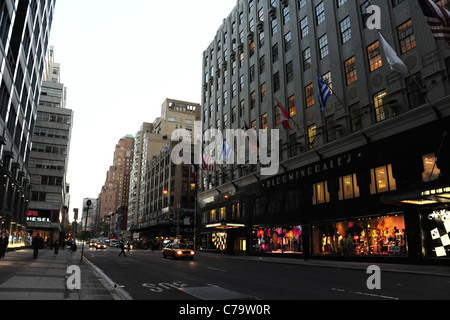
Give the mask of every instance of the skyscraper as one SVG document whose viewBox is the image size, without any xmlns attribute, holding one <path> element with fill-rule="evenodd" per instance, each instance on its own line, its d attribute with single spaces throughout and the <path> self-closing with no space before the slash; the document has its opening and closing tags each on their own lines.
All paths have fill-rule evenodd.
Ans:
<svg viewBox="0 0 450 320">
<path fill-rule="evenodd" d="M 60 233 L 64 231 L 64 225 L 67 221 L 68 207 L 68 185 L 66 179 L 66 175 L 68 167 L 71 134 L 72 128 L 73 114 L 72 110 L 66 108 L 66 88 L 60 79 L 60 64 L 55 62 L 55 53 L 54 48 L 50 47 L 47 58 L 36 120 L 32 138 L 33 144 L 29 164 L 29 170 L 31 175 L 32 191 L 31 200 L 29 204 L 29 211 L 32 216 L 28 217 L 28 231 L 32 236 L 38 233 L 45 239 L 49 239 L 52 243 L 60 238 Z"/>
<path fill-rule="evenodd" d="M 102 187 L 97 205 L 97 211 L 101 218 L 96 219 L 97 223 L 103 221 L 109 223 L 111 232 L 114 236 L 118 236 L 126 230 L 128 211 L 129 188 L 130 182 L 130 174 L 132 167 L 134 155 L 134 144 L 135 138 L 131 135 L 126 135 L 120 139 L 115 148 L 113 163 L 108 170 L 105 183 Z"/>
<path fill-rule="evenodd" d="M 17 1 L 8 0 L 0 2 L 0 167 L 0 215 L 1 229 L 11 233 L 11 246 L 20 246 L 25 244 L 25 231 L 26 215 L 30 198 L 30 174 L 28 168 L 28 163 L 31 151 L 31 143 L 44 70 L 49 37 L 52 24 L 55 0 L 32 1 L 22 0 Z"/>
<path fill-rule="evenodd" d="M 443 252 L 450 256 L 450 247 L 430 237 L 430 231 L 437 227 L 443 236 L 446 230 L 441 220 L 422 218 L 433 212 L 447 212 L 450 194 L 449 161 L 450 50 L 447 42 L 434 38 L 418 1 L 339 0 L 331 1 L 239 0 L 204 52 L 202 71 L 202 115 L 203 129 L 252 129 L 266 131 L 271 137 L 272 129 L 279 130 L 279 141 L 270 141 L 279 145 L 279 173 L 269 177 L 261 174 L 262 163 L 231 164 L 203 171 L 200 178 L 199 211 L 202 246 L 232 253 L 279 254 L 300 254 L 307 250 L 318 256 L 348 255 L 353 256 L 398 255 L 413 258 L 420 256 L 435 257 Z M 373 29 L 373 19 L 377 19 L 382 29 Z M 392 48 L 383 47 L 380 33 Z M 438 4 L 448 6 L 447 1 L 433 1 Z"/>
</svg>

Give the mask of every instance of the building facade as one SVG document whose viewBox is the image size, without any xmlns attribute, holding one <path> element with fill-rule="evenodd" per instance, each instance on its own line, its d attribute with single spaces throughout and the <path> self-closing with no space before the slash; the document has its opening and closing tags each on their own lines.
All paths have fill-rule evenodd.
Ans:
<svg viewBox="0 0 450 320">
<path fill-rule="evenodd" d="M 137 144 L 135 150 L 136 155 L 133 168 L 138 170 L 134 171 L 133 178 L 130 188 L 130 200 L 129 211 L 136 211 L 136 220 L 129 225 L 130 233 L 134 240 L 143 246 L 158 243 L 165 238 L 174 238 L 178 235 L 192 240 L 194 236 L 194 216 L 196 184 L 193 180 L 191 164 L 173 165 L 171 154 L 173 146 L 178 143 L 171 141 L 172 133 L 178 129 L 183 129 L 185 134 L 193 136 L 195 121 L 199 119 L 200 113 L 200 104 L 172 99 L 166 99 L 161 107 L 161 115 L 151 124 L 143 124 L 139 133 L 142 138 L 141 143 Z"/>
<path fill-rule="evenodd" d="M 37 1 L 15 1 L 7 0 L 0 3 L 0 166 L 0 221 L 2 231 L 9 233 L 10 237 L 10 247 L 18 247 L 26 245 L 26 229 L 28 206 L 30 199 L 31 179 L 28 166 L 32 145 L 32 139 L 45 64 L 49 36 L 52 24 L 55 0 Z"/>
<path fill-rule="evenodd" d="M 198 199 L 199 239 L 201 248 L 239 254 L 309 254 L 319 257 L 375 257 L 389 256 L 413 260 L 447 261 L 450 256 L 448 237 L 450 227 L 446 221 L 449 213 L 449 146 L 450 84 L 449 79 L 450 47 L 447 42 L 435 40 L 417 1 L 304 1 L 251 0 L 238 2 L 204 53 L 203 69 L 202 116 L 203 128 L 267 130 L 270 138 L 272 128 L 279 130 L 279 148 L 279 172 L 272 176 L 261 176 L 261 163 L 256 164 L 216 166 L 214 171 L 202 170 Z M 377 5 L 381 11 L 381 33 L 398 54 L 408 69 L 408 75 L 391 70 L 381 45 L 378 31 L 367 27 L 369 5 Z M 319 75 L 333 92 L 322 110 L 319 102 Z M 284 129 L 280 106 L 286 111 L 291 129 Z"/>
<path fill-rule="evenodd" d="M 126 228 L 127 224 L 130 177 L 134 156 L 134 150 L 135 138 L 131 135 L 126 135 L 120 139 L 115 148 L 113 163 L 107 173 L 106 180 L 99 195 L 97 213 L 100 217 L 96 220 L 98 224 L 102 221 L 107 222 L 110 226 L 110 235 L 115 237 L 122 236 L 126 233 Z"/>
<path fill-rule="evenodd" d="M 68 203 L 66 203 L 69 189 L 66 179 L 69 157 L 71 134 L 73 119 L 73 111 L 66 108 L 66 88 L 60 79 L 60 64 L 55 62 L 54 55 L 54 47 L 49 47 L 47 61 L 41 91 L 32 141 L 33 143 L 29 163 L 32 187 L 27 220 L 28 232 L 33 238 L 39 233 L 42 238 L 50 244 L 59 239 L 63 240 L 65 232 L 64 227 L 68 222 Z"/>
</svg>

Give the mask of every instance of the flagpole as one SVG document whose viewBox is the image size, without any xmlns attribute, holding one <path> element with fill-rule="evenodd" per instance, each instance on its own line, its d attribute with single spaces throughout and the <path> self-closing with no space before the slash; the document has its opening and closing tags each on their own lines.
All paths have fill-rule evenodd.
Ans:
<svg viewBox="0 0 450 320">
<path fill-rule="evenodd" d="M 321 78 L 325 84 L 332 93 L 333 97 L 334 95 L 338 101 L 343 107 L 346 115 L 350 120 L 351 121 L 350 125 L 354 122 L 354 118 L 350 113 L 347 107 L 341 100 L 334 90 L 332 90 L 325 80 L 324 81 L 322 77 L 316 68 L 315 70 L 316 72 Z M 362 125 L 360 130 L 363 135 L 368 143 L 370 143 L 371 142 L 369 137 L 367 135 L 362 129 Z"/>
<path fill-rule="evenodd" d="M 289 118 L 288 116 L 288 120 L 290 119 L 294 124 L 300 132 L 305 138 L 305 140 L 309 146 L 311 145 L 308 140 L 306 135 L 300 127 L 296 122 L 290 115 L 288 112 Z M 276 102 L 281 105 L 281 104 L 277 98 L 275 98 Z"/>
</svg>

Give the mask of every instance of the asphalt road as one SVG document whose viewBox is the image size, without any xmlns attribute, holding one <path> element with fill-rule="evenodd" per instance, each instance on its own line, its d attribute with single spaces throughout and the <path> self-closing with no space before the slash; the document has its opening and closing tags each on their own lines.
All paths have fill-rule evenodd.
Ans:
<svg viewBox="0 0 450 320">
<path fill-rule="evenodd" d="M 127 257 L 118 256 L 120 249 L 110 248 L 105 250 L 85 249 L 85 257 L 135 300 L 181 300 L 185 301 L 200 300 L 309 300 L 382 300 L 386 301 L 401 300 L 448 300 L 450 296 L 450 278 L 437 276 L 389 272 L 381 273 L 381 289 L 369 290 L 366 282 L 370 276 L 365 270 L 354 270 L 324 267 L 297 265 L 281 263 L 265 263 L 254 261 L 231 259 L 227 256 L 198 254 L 194 261 L 184 260 L 163 259 L 161 252 L 157 251 L 138 250 L 127 252 Z"/>
</svg>

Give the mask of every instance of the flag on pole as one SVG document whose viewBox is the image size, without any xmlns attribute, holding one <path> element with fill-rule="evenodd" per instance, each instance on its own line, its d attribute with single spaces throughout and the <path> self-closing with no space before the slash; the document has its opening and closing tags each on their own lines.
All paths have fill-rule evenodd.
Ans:
<svg viewBox="0 0 450 320">
<path fill-rule="evenodd" d="M 250 131 L 247 136 L 248 136 L 250 145 L 259 150 L 260 146 L 259 139 L 256 133 L 257 132 Z M 249 131 L 250 129 L 245 121 L 244 120 L 245 127 L 245 131 Z"/>
<path fill-rule="evenodd" d="M 277 105 L 279 109 L 279 112 L 283 127 L 287 130 L 293 130 L 289 124 L 289 117 L 288 115 L 279 102 L 277 102 Z"/>
<path fill-rule="evenodd" d="M 437 4 L 433 1 L 427 0 L 419 0 L 419 4 L 430 28 L 436 40 L 446 40 L 450 41 L 450 12 L 441 6 Z"/>
<path fill-rule="evenodd" d="M 221 150 L 220 159 L 221 159 L 226 163 L 228 163 L 230 154 L 232 150 L 231 146 L 226 142 L 226 139 L 223 139 L 223 142 Z"/>
<path fill-rule="evenodd" d="M 391 70 L 400 72 L 403 74 L 408 74 L 408 69 L 402 60 L 400 59 L 395 51 L 389 44 L 385 39 L 381 33 L 379 32 L 380 41 L 388 63 L 389 63 Z"/>
<path fill-rule="evenodd" d="M 197 181 L 197 173 L 199 168 L 192 160 L 192 172 L 193 180 L 196 181 Z"/>
<path fill-rule="evenodd" d="M 202 169 L 205 170 L 210 171 L 214 171 L 215 169 L 214 162 L 210 155 L 204 151 L 206 150 L 203 147 L 202 156 Z"/>
<path fill-rule="evenodd" d="M 323 79 L 320 74 L 316 74 L 318 75 L 319 100 L 320 110 L 322 112 L 326 111 L 325 110 L 325 107 L 328 100 L 331 94 L 331 90 L 330 89 Z"/>
</svg>

